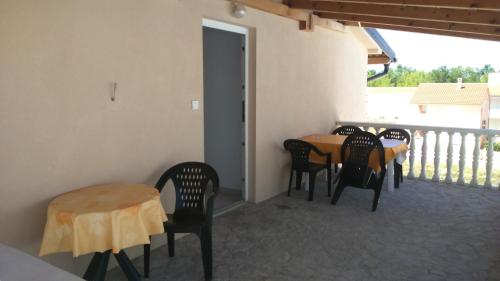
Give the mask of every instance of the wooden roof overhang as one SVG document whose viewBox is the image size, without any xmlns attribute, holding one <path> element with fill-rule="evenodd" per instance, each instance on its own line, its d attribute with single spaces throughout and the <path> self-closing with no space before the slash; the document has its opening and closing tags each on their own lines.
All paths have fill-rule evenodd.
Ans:
<svg viewBox="0 0 500 281">
<path fill-rule="evenodd" d="M 321 0 L 286 0 L 287 5 L 291 8 L 309 11 L 323 19 L 333 19 L 346 25 L 351 25 L 432 34 L 452 36 L 496 41 L 500 41 L 500 0 Z"/>
<path fill-rule="evenodd" d="M 230 0 L 255 8 L 279 15 L 297 20 L 301 30 L 312 31 L 316 25 L 339 31 L 345 30 L 346 26 L 354 26 L 368 28 L 377 28 L 449 36 L 496 41 L 500 41 L 500 0 L 281 0 Z M 383 52 L 369 53 L 368 64 L 387 64 L 391 62 L 391 56 Z M 433 46 L 421 46 L 425 48 Z"/>
</svg>

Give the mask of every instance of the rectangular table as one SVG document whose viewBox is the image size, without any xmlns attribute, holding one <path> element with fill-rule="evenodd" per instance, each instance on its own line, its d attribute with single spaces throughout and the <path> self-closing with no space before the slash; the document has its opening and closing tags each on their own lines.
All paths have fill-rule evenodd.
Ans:
<svg viewBox="0 0 500 281">
<path fill-rule="evenodd" d="M 394 164 L 392 160 L 396 159 L 397 163 L 401 164 L 405 161 L 408 148 L 407 144 L 403 141 L 388 139 L 380 139 L 384 147 L 385 156 L 385 160 L 387 167 L 387 183 L 388 191 L 394 191 Z M 332 164 L 341 164 L 341 147 L 347 136 L 341 135 L 319 134 L 314 134 L 299 138 L 302 140 L 310 143 L 314 145 L 323 152 L 332 152 Z M 369 160 L 374 167 L 371 168 L 377 169 L 378 159 L 374 158 Z M 311 161 L 319 160 L 315 155 L 311 155 Z"/>
</svg>

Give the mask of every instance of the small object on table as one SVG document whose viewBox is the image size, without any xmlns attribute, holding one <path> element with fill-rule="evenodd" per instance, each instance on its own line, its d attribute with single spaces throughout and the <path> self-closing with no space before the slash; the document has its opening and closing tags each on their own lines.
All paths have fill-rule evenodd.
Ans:
<svg viewBox="0 0 500 281">
<path fill-rule="evenodd" d="M 53 281 L 82 281 L 84 280 L 68 272 L 62 270 L 41 260 L 31 256 L 13 248 L 7 246 L 0 243 L 0 280 L 5 281 L 44 281 L 48 280 Z"/>
<path fill-rule="evenodd" d="M 164 233 L 163 222 L 168 219 L 161 203 L 158 190 L 153 187 L 141 184 L 116 184 L 99 185 L 82 188 L 62 194 L 53 200 L 48 207 L 47 221 L 40 251 L 40 256 L 58 252 L 72 252 L 74 257 L 89 253 L 95 253 L 83 277 L 87 281 L 104 280 L 111 251 L 129 280 L 140 280 L 140 275 L 122 249 L 138 245 L 149 244 L 151 235 Z"/>
</svg>

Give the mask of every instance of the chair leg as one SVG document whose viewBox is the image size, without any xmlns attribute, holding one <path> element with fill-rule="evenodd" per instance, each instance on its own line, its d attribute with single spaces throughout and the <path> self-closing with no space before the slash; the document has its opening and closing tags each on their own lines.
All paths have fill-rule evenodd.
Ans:
<svg viewBox="0 0 500 281">
<path fill-rule="evenodd" d="M 170 257 L 174 257 L 175 253 L 175 233 L 172 231 L 168 231 L 167 229 L 167 235 L 168 249 L 169 255 Z"/>
<path fill-rule="evenodd" d="M 293 174 L 293 170 L 292 168 L 290 175 L 289 181 L 288 192 L 288 196 L 290 196 L 292 185 Z"/>
<path fill-rule="evenodd" d="M 332 179 L 332 174 L 331 167 L 330 167 L 328 168 L 327 169 L 327 174 L 328 190 L 328 197 L 332 196 L 331 195 L 331 191 Z"/>
<path fill-rule="evenodd" d="M 202 254 L 202 259 L 203 263 L 204 273 L 205 280 L 212 280 L 212 239 L 211 228 L 209 227 L 205 227 L 202 231 L 200 238 Z"/>
<path fill-rule="evenodd" d="M 313 201 L 314 191 L 315 187 L 315 183 L 316 173 L 313 173 L 309 172 L 309 188 L 308 201 Z"/>
<path fill-rule="evenodd" d="M 400 178 L 399 171 L 397 167 L 395 167 L 394 176 L 394 186 L 395 188 L 399 188 Z"/>
<path fill-rule="evenodd" d="M 150 244 L 145 244 L 144 247 L 144 276 L 147 278 L 149 278 L 150 264 Z"/>
<path fill-rule="evenodd" d="M 380 196 L 381 190 L 381 188 L 377 189 L 375 189 L 374 200 L 373 198 L 372 208 L 372 212 L 375 212 L 377 208 Z"/>
<path fill-rule="evenodd" d="M 401 164 L 400 169 L 401 183 L 403 183 L 404 174 L 403 173 L 403 168 Z"/>
<path fill-rule="evenodd" d="M 332 198 L 331 204 L 335 205 L 337 202 L 339 198 L 345 187 L 344 185 L 339 182 L 334 192 L 334 194 Z"/>
<path fill-rule="evenodd" d="M 301 188 L 302 178 L 302 174 L 304 174 L 300 171 L 295 171 L 296 175 L 296 190 L 300 190 Z"/>
</svg>

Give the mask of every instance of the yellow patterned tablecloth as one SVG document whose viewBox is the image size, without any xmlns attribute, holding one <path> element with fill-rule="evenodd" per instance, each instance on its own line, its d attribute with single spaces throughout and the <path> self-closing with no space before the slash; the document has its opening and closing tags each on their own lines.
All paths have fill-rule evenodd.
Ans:
<svg viewBox="0 0 500 281">
<path fill-rule="evenodd" d="M 48 207 L 47 220 L 39 256 L 59 252 L 72 252 L 74 257 L 87 253 L 98 252 L 103 252 L 111 249 L 115 254 L 121 250 L 132 246 L 150 243 L 149 236 L 164 233 L 163 222 L 167 220 L 160 198 L 158 190 L 153 187 L 141 184 L 127 184 L 116 183 L 112 184 L 101 185 L 82 188 L 60 195 L 51 202 Z"/>
</svg>

